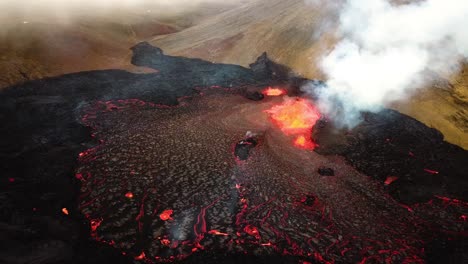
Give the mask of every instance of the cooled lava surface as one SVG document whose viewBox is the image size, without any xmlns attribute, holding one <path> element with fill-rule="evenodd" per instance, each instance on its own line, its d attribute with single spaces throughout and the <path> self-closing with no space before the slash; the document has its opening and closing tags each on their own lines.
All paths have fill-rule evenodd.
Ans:
<svg viewBox="0 0 468 264">
<path fill-rule="evenodd" d="M 98 221 L 99 225 L 92 234 L 98 240 L 111 244 L 136 258 L 150 262 L 182 260 L 199 251 L 208 250 L 242 253 L 246 252 L 266 256 L 277 253 L 301 257 L 315 262 L 412 263 L 424 262 L 426 242 L 434 238 L 433 232 L 463 233 L 467 226 L 463 218 L 468 211 L 465 203 L 435 198 L 429 202 L 411 207 L 400 204 L 388 195 L 382 183 L 360 173 L 340 156 L 325 156 L 297 147 L 290 131 L 274 122 L 275 109 L 290 106 L 298 99 L 271 97 L 259 102 L 253 102 L 237 94 L 208 89 L 203 94 L 182 102 L 178 107 L 160 107 L 139 102 L 101 102 L 84 112 L 84 122 L 95 129 L 95 135 L 103 144 L 82 153 L 77 173 L 82 180 L 79 209 L 92 221 Z M 261 143 L 254 148 L 246 161 L 240 161 L 233 155 L 233 145 L 245 136 L 246 130 L 256 134 Z M 325 166 L 336 171 L 335 177 L 323 177 L 317 172 L 317 168 Z M 313 127 L 302 123 L 292 121 L 286 123 L 294 126 L 293 130 Z M 172 213 L 170 217 L 161 217 L 168 210 Z M 129 191 L 134 195 L 130 198 L 125 196 Z M 293 108 L 290 118 L 298 110 Z M 302 111 L 310 110 L 301 106 Z"/>
<path fill-rule="evenodd" d="M 119 71 L 86 72 L 31 82 L 8 89 L 0 95 L 2 130 L 2 181 L 1 228 L 6 235 L 1 240 L 9 245 L 0 251 L 0 260 L 7 263 L 130 263 L 134 261 L 150 263 L 168 262 L 201 263 L 460 263 L 467 260 L 466 247 L 468 205 L 466 189 L 467 152 L 443 141 L 439 133 L 408 117 L 389 110 L 374 114 L 363 113 L 364 122 L 354 130 L 342 131 L 334 127 L 332 121 L 319 113 L 312 99 L 303 97 L 299 90 L 302 79 L 289 77 L 287 73 L 266 74 L 277 68 L 263 55 L 251 69 L 165 55 L 158 48 L 142 43 L 134 48 L 133 64 L 157 68 L 159 73 L 140 75 Z"/>
</svg>

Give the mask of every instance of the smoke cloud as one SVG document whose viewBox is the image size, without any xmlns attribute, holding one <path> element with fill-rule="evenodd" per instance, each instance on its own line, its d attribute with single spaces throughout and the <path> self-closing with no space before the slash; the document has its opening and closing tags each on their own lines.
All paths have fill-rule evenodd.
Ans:
<svg viewBox="0 0 468 264">
<path fill-rule="evenodd" d="M 339 7 L 338 36 L 340 40 L 330 53 L 321 58 L 320 65 L 327 78 L 326 86 L 316 89 L 314 93 L 319 99 L 319 106 L 324 113 L 335 118 L 342 126 L 352 127 L 359 122 L 360 111 L 378 111 L 385 103 L 406 98 L 419 87 L 427 83 L 430 79 L 424 74 L 430 71 L 439 72 L 455 72 L 461 58 L 468 56 L 468 1 L 464 0 L 438 0 L 412 1 L 408 4 L 397 5 L 386 0 L 348 0 Z M 312 90 L 305 87 L 306 92 Z"/>
</svg>

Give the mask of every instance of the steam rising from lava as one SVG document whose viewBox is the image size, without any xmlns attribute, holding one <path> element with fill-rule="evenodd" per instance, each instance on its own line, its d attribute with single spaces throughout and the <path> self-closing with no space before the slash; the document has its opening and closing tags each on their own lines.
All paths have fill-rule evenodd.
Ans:
<svg viewBox="0 0 468 264">
<path fill-rule="evenodd" d="M 468 1 L 460 0 L 437 0 L 413 1 L 409 4 L 396 5 L 387 0 L 347 0 L 340 9 L 338 31 L 340 41 L 331 52 L 321 59 L 321 68 L 328 77 L 327 86 L 317 91 L 304 87 L 306 91 L 318 93 L 321 112 L 334 116 L 343 126 L 353 126 L 358 122 L 360 110 L 376 111 L 384 104 L 394 100 L 407 98 L 410 92 L 430 81 L 423 74 L 432 71 L 440 73 L 452 73 L 457 70 L 460 59 L 468 55 L 468 32 L 465 27 L 468 23 Z"/>
</svg>

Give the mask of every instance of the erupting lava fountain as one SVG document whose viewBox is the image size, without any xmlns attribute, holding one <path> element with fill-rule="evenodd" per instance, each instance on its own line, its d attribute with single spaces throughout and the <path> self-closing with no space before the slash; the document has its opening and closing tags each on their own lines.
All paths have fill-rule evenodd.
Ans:
<svg viewBox="0 0 468 264">
<path fill-rule="evenodd" d="M 295 97 L 296 98 L 285 97 L 284 102 L 281 104 L 273 106 L 272 108 L 266 111 L 270 116 L 274 123 L 287 135 L 291 135 L 295 136 L 294 145 L 300 148 L 312 150 L 317 146 L 316 143 L 311 140 L 310 135 L 312 129 L 316 123 L 320 118 L 320 114 L 317 108 L 307 99 Z M 285 94 L 285 90 L 268 88 L 264 92 L 265 95 L 271 93 L 275 96 Z"/>
</svg>

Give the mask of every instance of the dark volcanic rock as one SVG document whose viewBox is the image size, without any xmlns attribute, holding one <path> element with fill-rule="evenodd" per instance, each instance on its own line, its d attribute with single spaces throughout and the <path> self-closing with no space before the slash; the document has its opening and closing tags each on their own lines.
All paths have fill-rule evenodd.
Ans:
<svg viewBox="0 0 468 264">
<path fill-rule="evenodd" d="M 259 78 L 280 79 L 288 79 L 291 74 L 291 70 L 287 67 L 283 65 L 278 64 L 274 62 L 269 59 L 265 51 L 260 57 L 258 57 L 255 63 L 249 65 L 252 70 Z"/>
<path fill-rule="evenodd" d="M 320 175 L 325 176 L 334 176 L 335 174 L 334 175 L 334 170 L 331 168 L 321 167 L 317 170 Z"/>
<path fill-rule="evenodd" d="M 253 149 L 257 144 L 258 143 L 256 139 L 252 137 L 245 139 L 238 142 L 235 147 L 234 153 L 237 158 L 241 160 L 247 160 L 250 154 L 251 149 Z"/>
<path fill-rule="evenodd" d="M 410 205 L 417 202 L 427 201 L 435 195 L 444 196 L 466 200 L 468 199 L 468 179 L 466 175 L 468 168 L 468 152 L 459 147 L 444 141 L 441 133 L 434 129 L 430 128 L 416 120 L 392 110 L 384 110 L 378 113 L 362 113 L 363 122 L 351 130 L 340 130 L 334 127 L 332 123 L 326 123 L 323 119 L 314 128 L 313 139 L 320 145 L 315 151 L 321 154 L 337 154 L 342 155 L 355 167 L 364 173 L 384 182 L 388 176 L 396 176 L 400 179 L 389 186 L 390 194 L 396 199 Z"/>
<path fill-rule="evenodd" d="M 307 206 L 313 206 L 316 200 L 316 197 L 313 195 L 307 195 L 303 200 L 303 204 Z"/>
<path fill-rule="evenodd" d="M 227 87 L 255 81 L 256 80 L 265 80 L 269 76 L 258 76 L 251 70 L 237 65 L 217 64 L 199 59 L 192 59 L 188 58 L 164 55 L 161 49 L 152 46 L 146 42 L 142 42 L 132 48 L 134 55 L 131 62 L 135 65 L 149 67 L 158 70 L 160 74 L 167 75 L 176 79 L 186 79 L 187 82 L 193 85 L 202 87 L 216 85 Z"/>
<path fill-rule="evenodd" d="M 76 203 L 80 182 L 73 176 L 78 154 L 96 144 L 91 137 L 89 128 L 83 126 L 79 117 L 81 108 L 99 101 L 126 99 L 139 99 L 159 104 L 172 105 L 178 104 L 178 98 L 192 95 L 197 92 L 196 87 L 222 86 L 227 87 L 243 84 L 257 84 L 268 80 L 257 76 L 252 70 L 235 65 L 217 64 L 200 60 L 168 56 L 164 55 L 161 49 L 143 43 L 133 47 L 134 55 L 132 60 L 135 64 L 159 69 L 159 73 L 145 74 L 135 74 L 120 70 L 111 70 L 82 72 L 33 81 L 4 89 L 0 94 L 0 121 L 2 125 L 0 129 L 1 180 L 0 191 L 3 200 L 0 204 L 0 229 L 20 230 L 12 235 L 22 246 L 4 241 L 6 246 L 0 252 L 0 263 L 30 263 L 32 258 L 38 263 L 64 262 L 69 263 L 130 263 L 129 259 L 101 243 L 89 244 L 89 223 L 77 210 Z M 43 232 L 64 219 L 70 224 L 63 226 L 64 231 L 56 232 Z M 17 250 L 24 246 L 30 249 L 29 253 L 21 257 Z M 45 224 L 38 225 L 36 219 L 39 215 Z M 67 208 L 70 214 L 65 216 L 62 212 L 62 208 Z"/>
<path fill-rule="evenodd" d="M 257 91 L 253 91 L 255 92 L 246 92 L 245 97 L 248 99 L 255 101 L 259 101 L 263 99 L 264 99 L 264 95 L 261 93 Z"/>
</svg>

